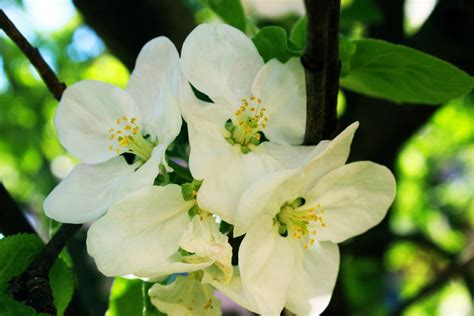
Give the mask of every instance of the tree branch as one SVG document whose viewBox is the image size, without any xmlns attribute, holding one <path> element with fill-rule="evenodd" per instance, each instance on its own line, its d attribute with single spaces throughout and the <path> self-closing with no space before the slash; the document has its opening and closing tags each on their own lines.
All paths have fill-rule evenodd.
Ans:
<svg viewBox="0 0 474 316">
<path fill-rule="evenodd" d="M 2 183 L 0 183 L 0 232 L 6 236 L 15 234 L 20 233 L 36 233 L 24 216 L 22 211 L 11 197 L 4 187 Z"/>
<path fill-rule="evenodd" d="M 37 48 L 33 47 L 28 41 L 20 32 L 4 12 L 4 11 L 0 9 L 0 27 L 6 34 L 22 51 L 36 69 L 49 90 L 58 101 L 60 100 L 62 94 L 66 87 L 64 83 L 60 82 L 54 72 L 42 57 Z"/>
<path fill-rule="evenodd" d="M 335 131 L 337 123 L 337 96 L 339 88 L 339 75 L 340 71 L 339 48 L 339 30 L 340 0 L 305 0 L 306 11 L 308 19 L 307 40 L 307 45 L 301 60 L 305 70 L 306 79 L 307 109 L 306 130 L 304 144 L 316 144 L 324 138 L 330 138 Z"/>
<path fill-rule="evenodd" d="M 19 277 L 11 281 L 9 291 L 16 300 L 25 301 L 29 305 L 33 307 L 36 311 L 56 315 L 56 311 L 48 276 L 49 272 L 58 256 L 75 233 L 79 230 L 82 225 L 78 224 L 63 224 L 30 265 L 26 271 L 22 273 Z M 60 82 L 56 75 L 40 54 L 38 50 L 31 45 L 6 15 L 3 10 L 0 10 L 0 26 L 11 40 L 19 47 L 37 70 L 51 93 L 59 101 L 66 87 L 64 83 Z M 21 214 L 20 210 L 14 209 L 17 214 Z"/>
<path fill-rule="evenodd" d="M 428 296 L 444 286 L 449 280 L 458 275 L 463 275 L 467 273 L 469 269 L 474 269 L 474 258 L 471 257 L 470 259 L 465 261 L 462 264 L 455 262 L 452 263 L 440 273 L 438 274 L 437 278 L 423 288 L 414 296 L 406 300 L 400 304 L 397 308 L 390 316 L 399 316 L 403 313 L 406 308 L 420 300 Z"/>
</svg>

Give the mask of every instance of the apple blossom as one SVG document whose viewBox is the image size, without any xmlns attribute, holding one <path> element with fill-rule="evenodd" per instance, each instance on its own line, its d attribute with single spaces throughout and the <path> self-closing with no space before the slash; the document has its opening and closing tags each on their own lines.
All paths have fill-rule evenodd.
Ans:
<svg viewBox="0 0 474 316">
<path fill-rule="evenodd" d="M 208 316 L 216 316 L 221 315 L 221 301 L 215 297 L 213 287 L 207 284 L 203 284 L 199 281 L 203 274 L 194 272 L 186 276 L 177 276 L 174 282 L 165 285 L 157 283 L 151 287 L 148 293 L 150 297 L 152 304 L 156 306 L 158 310 L 171 316 L 191 316 L 195 315 Z"/>
<path fill-rule="evenodd" d="M 186 39 L 183 45 L 181 61 L 183 73 L 193 86 L 210 97 L 214 104 L 198 100 L 188 92 L 188 101 L 183 103 L 183 116 L 188 124 L 191 151 L 189 160 L 190 168 L 194 178 L 204 180 L 197 198 L 203 208 L 219 216 L 228 223 L 233 223 L 241 194 L 254 181 L 269 172 L 298 166 L 318 154 L 327 142 L 322 142 L 318 147 L 310 146 L 294 146 L 303 143 L 306 115 L 306 99 L 304 70 L 298 58 L 291 58 L 286 64 L 274 59 L 265 64 L 251 40 L 237 29 L 225 24 L 202 24 L 194 29 Z"/>
<path fill-rule="evenodd" d="M 213 274 L 213 278 L 228 282 L 232 276 L 232 268 L 231 264 L 232 250 L 227 237 L 219 232 L 218 225 L 213 216 L 206 212 L 201 210 L 190 219 L 189 210 L 194 208 L 196 201 L 183 199 L 182 190 L 178 185 L 170 184 L 164 187 L 152 186 L 136 191 L 112 206 L 110 210 L 101 218 L 92 224 L 87 237 L 87 248 L 90 255 L 94 258 L 98 268 L 104 275 L 111 276 L 134 275 L 138 277 L 149 278 L 154 278 L 176 273 L 190 272 L 208 268 L 208 272 Z"/>
<path fill-rule="evenodd" d="M 181 93 L 181 75 L 178 52 L 173 44 L 163 36 L 149 41 L 143 48 L 140 53 L 126 90 L 107 83 L 87 80 L 78 82 L 65 90 L 56 112 L 55 123 L 60 143 L 82 162 L 51 192 L 45 201 L 44 206 L 46 215 L 58 221 L 68 223 L 83 223 L 99 218 L 114 202 L 119 200 L 128 193 L 143 187 L 151 186 L 160 171 L 160 164 L 171 171 L 166 162 L 165 151 L 179 132 L 182 123 L 178 104 Z M 133 154 L 134 158 L 128 164 L 123 154 Z"/>
<path fill-rule="evenodd" d="M 394 198 L 395 190 L 395 181 L 393 175 L 386 167 L 366 161 L 352 163 L 345 165 L 353 136 L 358 124 L 356 123 L 350 126 L 330 143 L 319 156 L 299 168 L 280 171 L 264 176 L 247 189 L 241 199 L 235 222 L 234 232 L 236 236 L 246 234 L 239 250 L 239 264 L 243 287 L 248 296 L 255 300 L 255 304 L 261 313 L 267 315 L 278 315 L 284 306 L 297 315 L 313 315 L 321 313 L 328 305 L 336 279 L 339 263 L 339 254 L 336 244 L 356 235 L 360 234 L 379 223 L 385 215 Z"/>
</svg>

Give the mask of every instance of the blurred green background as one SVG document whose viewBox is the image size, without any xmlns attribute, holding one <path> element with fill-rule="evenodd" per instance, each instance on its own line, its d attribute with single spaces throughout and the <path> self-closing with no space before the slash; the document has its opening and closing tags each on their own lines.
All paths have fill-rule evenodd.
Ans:
<svg viewBox="0 0 474 316">
<path fill-rule="evenodd" d="M 380 227 L 342 246 L 341 272 L 333 301 L 325 315 L 394 315 L 402 302 L 414 296 L 429 283 L 439 279 L 441 271 L 473 254 L 474 222 L 474 99 L 472 95 L 441 106 L 393 105 L 383 101 L 359 97 L 341 90 L 339 114 L 343 123 L 359 119 L 363 125 L 356 137 L 354 160 L 369 159 L 389 165 L 396 173 L 398 188 L 396 201 L 387 218 Z M 148 1 L 138 4 L 128 1 L 135 8 L 127 15 L 112 1 L 99 1 L 95 4 L 85 1 L 51 0 L 32 0 L 18 1 L 0 0 L 0 5 L 23 33 L 40 51 L 62 81 L 69 85 L 83 79 L 101 80 L 125 87 L 139 44 L 121 40 L 120 34 L 127 36 L 120 27 L 110 23 L 122 21 L 133 32 L 151 32 L 146 23 L 156 23 L 157 33 L 168 35 L 179 46 L 187 29 L 175 30 L 174 20 L 189 19 L 188 25 L 218 19 L 202 0 L 160 1 L 171 7 L 169 13 L 162 11 L 150 12 L 140 21 L 140 10 L 146 10 Z M 0 32 L 0 180 L 18 203 L 28 214 L 32 223 L 45 238 L 51 226 L 42 213 L 42 201 L 58 181 L 65 177 L 77 161 L 62 148 L 57 139 L 52 118 L 57 104 L 29 62 L 6 36 Z M 342 0 L 341 32 L 348 36 L 372 36 L 406 44 L 445 58 L 473 75 L 473 40 L 461 34 L 456 38 L 450 37 L 449 21 L 439 21 L 439 15 L 461 24 L 463 18 L 474 20 L 472 1 L 409 0 L 404 1 Z M 400 315 L 473 316 L 474 272 L 472 268 L 441 283 L 432 293 L 410 304 Z M 109 282 L 103 282 L 84 252 L 84 231 L 70 247 L 74 260 L 84 260 L 76 270 L 80 295 L 91 315 L 100 315 L 106 308 Z M 289 29 L 304 12 L 302 1 L 243 1 L 250 19 L 258 26 L 276 24 Z M 161 14 L 175 14 L 174 19 L 157 20 L 147 21 L 148 16 L 157 12 Z M 461 16 L 442 15 L 447 13 L 462 11 Z M 183 17 L 179 10 L 185 10 L 190 14 Z M 377 122 L 371 121 L 376 112 Z"/>
</svg>

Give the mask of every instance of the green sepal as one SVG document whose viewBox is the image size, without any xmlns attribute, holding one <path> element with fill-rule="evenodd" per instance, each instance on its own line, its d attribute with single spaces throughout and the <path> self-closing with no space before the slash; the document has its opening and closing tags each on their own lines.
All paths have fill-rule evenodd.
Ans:
<svg viewBox="0 0 474 316">
<path fill-rule="evenodd" d="M 199 214 L 201 210 L 197 204 L 193 205 L 188 211 L 188 214 L 191 220 L 194 216 L 195 216 Z"/>
<path fill-rule="evenodd" d="M 202 184 L 202 180 L 198 180 L 192 179 L 194 180 L 190 183 L 185 183 L 181 185 L 181 189 L 183 198 L 184 200 L 189 201 L 195 199 L 200 187 Z"/>
</svg>

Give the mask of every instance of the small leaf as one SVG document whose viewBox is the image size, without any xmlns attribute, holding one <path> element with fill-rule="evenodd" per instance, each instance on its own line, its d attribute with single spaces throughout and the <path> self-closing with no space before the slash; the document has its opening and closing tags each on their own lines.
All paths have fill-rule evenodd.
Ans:
<svg viewBox="0 0 474 316">
<path fill-rule="evenodd" d="M 211 9 L 225 22 L 239 29 L 245 33 L 246 31 L 246 19 L 244 10 L 240 0 L 209 0 L 208 2 Z"/>
<path fill-rule="evenodd" d="M 15 277 L 19 276 L 30 264 L 35 257 L 39 252 L 43 244 L 37 236 L 32 234 L 18 234 L 16 235 L 10 236 L 0 240 L 0 291 L 4 291 L 8 286 L 8 281 Z"/>
<path fill-rule="evenodd" d="M 109 307 L 106 313 L 106 316 L 142 316 L 142 312 L 143 308 L 142 303 L 142 280 L 132 280 L 121 278 L 115 278 L 112 286 L 109 301 Z"/>
<path fill-rule="evenodd" d="M 350 71 L 341 78 L 341 85 L 347 89 L 371 96 L 383 98 L 396 102 L 404 102 L 430 104 L 441 104 L 455 98 L 460 97 L 470 92 L 474 86 L 474 79 L 465 72 L 446 62 L 427 54 L 408 47 L 373 39 L 360 39 L 353 42 L 357 47 L 350 59 Z"/>
<path fill-rule="evenodd" d="M 339 52 L 341 63 L 342 63 L 341 76 L 343 76 L 349 72 L 351 67 L 350 65 L 350 61 L 351 57 L 355 52 L 356 48 L 356 45 L 351 41 L 344 36 L 340 34 L 339 43 Z"/>
<path fill-rule="evenodd" d="M 306 45 L 307 37 L 307 16 L 303 16 L 294 24 L 290 33 L 290 40 L 300 49 L 304 49 Z"/>
<path fill-rule="evenodd" d="M 285 29 L 277 26 L 266 26 L 261 29 L 252 39 L 260 54 L 264 60 L 266 62 L 273 58 L 277 58 L 281 62 L 286 62 L 290 58 L 294 56 L 301 56 L 302 52 L 296 45 L 289 41 Z"/>
<path fill-rule="evenodd" d="M 75 282 L 74 275 L 72 270 L 63 259 L 59 258 L 54 264 L 49 274 L 50 285 L 51 285 L 54 301 L 57 311 L 57 315 L 61 316 L 63 315 L 73 296 L 75 287 Z"/>
</svg>

